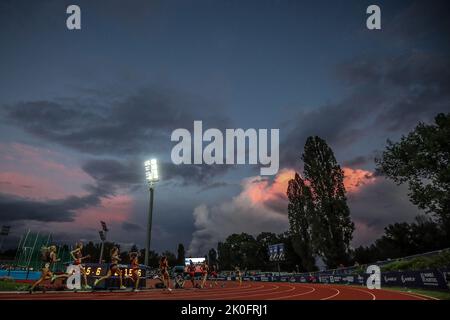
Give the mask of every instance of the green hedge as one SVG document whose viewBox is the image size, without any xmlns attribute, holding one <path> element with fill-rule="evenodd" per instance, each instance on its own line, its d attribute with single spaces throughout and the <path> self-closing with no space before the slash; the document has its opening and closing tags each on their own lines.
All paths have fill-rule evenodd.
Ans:
<svg viewBox="0 0 450 320">
<path fill-rule="evenodd" d="M 28 286 L 29 285 L 18 283 L 17 284 L 14 280 L 7 278 L 0 278 L 0 291 L 10 291 L 25 290 Z"/>
</svg>

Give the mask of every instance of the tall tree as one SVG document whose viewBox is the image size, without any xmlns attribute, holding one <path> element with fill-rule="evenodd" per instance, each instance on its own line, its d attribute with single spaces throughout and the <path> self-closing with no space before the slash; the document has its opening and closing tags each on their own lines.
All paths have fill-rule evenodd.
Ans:
<svg viewBox="0 0 450 320">
<path fill-rule="evenodd" d="M 219 243 L 218 248 L 218 253 L 222 270 L 231 269 L 235 266 L 240 266 L 241 268 L 252 269 L 260 269 L 264 263 L 257 254 L 259 244 L 253 236 L 245 233 L 239 234 L 231 234 L 223 243 Z"/>
<path fill-rule="evenodd" d="M 222 270 L 231 270 L 232 268 L 232 255 L 230 245 L 225 241 L 223 242 L 219 242 L 218 245 L 218 258 L 219 268 Z"/>
<path fill-rule="evenodd" d="M 347 204 L 346 193 L 343 182 L 344 178 L 344 174 L 337 162 L 332 150 L 322 138 L 315 136 L 307 139 L 302 157 L 304 164 L 304 175 L 311 193 L 312 202 L 314 207 L 314 214 L 311 220 L 312 225 L 311 230 L 312 241 L 317 252 L 322 257 L 329 268 L 334 268 L 342 264 L 348 264 L 350 256 L 350 243 L 354 229 L 354 225 L 350 217 L 350 211 Z"/>
<path fill-rule="evenodd" d="M 383 236 L 375 241 L 375 243 L 369 247 L 360 247 L 354 250 L 354 256 L 356 262 L 363 263 L 367 263 L 374 262 L 378 260 L 385 260 L 389 258 L 393 259 L 426 252 L 442 249 L 448 247 L 449 239 L 445 233 L 439 225 L 427 216 L 417 216 L 414 222 L 410 223 L 396 223 L 388 225 Z"/>
<path fill-rule="evenodd" d="M 217 265 L 217 251 L 213 248 L 211 248 L 208 253 L 208 260 L 210 265 Z"/>
<path fill-rule="evenodd" d="M 435 123 L 428 125 L 421 123 L 411 132 L 406 136 L 402 136 L 400 142 L 394 143 L 388 140 L 386 149 L 383 153 L 381 158 L 376 159 L 377 167 L 378 171 L 394 181 L 398 184 L 408 183 L 409 187 L 409 196 L 412 202 L 420 208 L 425 209 L 427 213 L 432 213 L 439 219 L 443 226 L 446 233 L 450 235 L 450 113 L 446 114 L 438 114 L 435 118 Z"/>
<path fill-rule="evenodd" d="M 275 233 L 267 232 L 263 232 L 256 236 L 256 241 L 258 245 L 257 250 L 254 254 L 256 255 L 258 260 L 260 261 L 260 265 L 259 269 L 266 271 L 270 271 L 274 268 L 274 264 L 269 261 L 269 254 L 268 249 L 269 245 L 280 243 L 281 241 Z"/>
<path fill-rule="evenodd" d="M 184 265 L 185 259 L 185 249 L 183 244 L 181 242 L 178 246 L 177 253 L 177 264 L 180 265 Z"/>
<path fill-rule="evenodd" d="M 304 180 L 296 172 L 294 179 L 290 180 L 288 184 L 287 194 L 289 202 L 288 207 L 288 216 L 290 228 L 290 237 L 294 251 L 301 259 L 302 270 L 311 271 L 315 269 L 315 265 L 314 250 L 312 241 L 311 228 L 312 219 L 314 218 L 314 205 L 312 199 L 311 189 L 306 185 Z"/>
</svg>

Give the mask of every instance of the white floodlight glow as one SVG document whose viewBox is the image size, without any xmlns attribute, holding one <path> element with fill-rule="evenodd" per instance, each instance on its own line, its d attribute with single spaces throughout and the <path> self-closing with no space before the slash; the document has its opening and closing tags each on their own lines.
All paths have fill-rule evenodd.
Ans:
<svg viewBox="0 0 450 320">
<path fill-rule="evenodd" d="M 146 179 L 149 184 L 152 184 L 158 181 L 159 179 L 158 168 L 156 159 L 153 159 L 145 161 L 144 165 L 145 169 Z"/>
</svg>

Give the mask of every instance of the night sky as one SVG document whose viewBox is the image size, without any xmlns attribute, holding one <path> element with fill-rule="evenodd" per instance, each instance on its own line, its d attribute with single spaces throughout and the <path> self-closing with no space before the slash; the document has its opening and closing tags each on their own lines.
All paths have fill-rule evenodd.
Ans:
<svg viewBox="0 0 450 320">
<path fill-rule="evenodd" d="M 108 237 L 126 247 L 134 243 L 143 248 L 149 195 L 145 182 L 143 162 L 152 156 L 159 159 L 161 180 L 156 186 L 152 249 L 175 251 L 178 243 L 183 243 L 192 254 L 202 254 L 232 233 L 245 232 L 256 234 L 263 231 L 282 232 L 288 229 L 286 195 L 287 181 L 303 167 L 300 158 L 307 136 L 317 135 L 327 140 L 344 170 L 349 205 L 356 228 L 352 245 L 369 244 L 383 233 L 383 229 L 388 223 L 409 221 L 422 212 L 409 202 L 406 186 L 398 186 L 375 173 L 374 158 L 382 152 L 388 138 L 395 141 L 415 127 L 419 121 L 430 122 L 438 112 L 450 111 L 450 25 L 448 1 L 291 1 L 287 0 L 257 1 L 105 1 L 38 1 L 0 0 L 0 224 L 13 227 L 5 245 L 13 248 L 27 229 L 51 233 L 57 243 L 98 240 L 99 220 L 106 221 L 111 230 Z M 259 166 L 191 165 L 174 166 L 170 159 L 172 131 L 179 128 L 193 129 L 193 120 L 202 120 L 204 128 L 280 128 L 280 172 L 274 177 L 259 177 Z M 82 30 L 70 31 L 66 28 L 66 8 L 70 3 L 81 6 Z M 380 5 L 382 14 L 382 30 L 366 29 L 366 8 L 371 4 Z"/>
</svg>

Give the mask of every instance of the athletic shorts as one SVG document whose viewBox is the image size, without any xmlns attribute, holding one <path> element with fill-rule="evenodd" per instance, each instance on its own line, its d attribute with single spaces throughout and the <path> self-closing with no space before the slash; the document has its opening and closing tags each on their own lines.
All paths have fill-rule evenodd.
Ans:
<svg viewBox="0 0 450 320">
<path fill-rule="evenodd" d="M 113 269 L 117 269 L 118 265 L 117 263 L 113 263 L 115 264 L 110 264 L 109 268 L 112 272 Z"/>
</svg>

